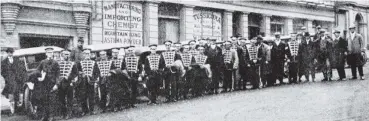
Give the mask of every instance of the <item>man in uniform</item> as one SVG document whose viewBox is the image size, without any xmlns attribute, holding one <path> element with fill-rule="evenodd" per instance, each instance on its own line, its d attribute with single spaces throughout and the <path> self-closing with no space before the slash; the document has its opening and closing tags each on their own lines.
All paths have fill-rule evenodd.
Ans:
<svg viewBox="0 0 369 121">
<path fill-rule="evenodd" d="M 234 70 L 236 70 L 238 66 L 238 59 L 237 52 L 230 48 L 232 47 L 232 41 L 226 41 L 224 44 L 224 48 L 222 51 L 222 58 L 224 62 L 223 62 L 224 76 L 223 85 L 224 89 L 226 92 L 233 91 L 234 87 L 233 88 L 234 84 L 233 75 Z"/>
<path fill-rule="evenodd" d="M 290 84 L 293 83 L 297 83 L 298 73 L 298 64 L 299 60 L 298 60 L 300 55 L 298 55 L 298 51 L 300 47 L 299 41 L 297 40 L 302 40 L 302 34 L 298 34 L 297 36 L 293 36 L 297 38 L 292 38 L 290 42 L 286 43 L 288 44 L 289 51 L 290 49 L 289 55 L 291 55 L 292 56 L 288 57 L 290 61 L 289 61 L 288 65 L 289 69 L 289 74 L 288 79 Z M 293 33 L 292 35 L 294 35 Z"/>
<path fill-rule="evenodd" d="M 97 88 L 98 84 L 97 79 L 98 81 L 98 77 L 100 77 L 100 72 L 98 67 L 95 61 L 91 59 L 91 49 L 85 48 L 83 52 L 84 59 L 79 62 L 77 62 L 77 65 L 79 73 L 79 77 L 77 83 L 75 84 L 77 101 L 82 108 L 82 113 L 81 115 L 83 116 L 89 113 L 89 114 L 93 115 L 97 112 L 94 112 L 95 100 L 95 94 L 96 96 L 95 88 Z"/>
<path fill-rule="evenodd" d="M 194 96 L 202 96 L 205 92 L 206 91 L 210 81 L 208 80 L 211 78 L 211 74 L 209 62 L 207 58 L 208 58 L 205 54 L 205 47 L 200 45 L 196 47 L 199 52 L 200 53 L 194 56 L 195 62 L 192 66 L 193 68 L 194 74 L 193 85 L 194 83 L 193 92 Z"/>
<path fill-rule="evenodd" d="M 320 32 L 320 38 L 318 38 L 317 42 L 319 46 L 318 45 L 318 50 L 317 54 L 318 54 L 317 58 L 319 63 L 319 69 L 321 69 L 323 73 L 324 79 L 321 81 L 331 81 L 332 74 L 331 63 L 330 54 L 333 54 L 331 53 L 332 47 L 332 38 L 328 36 L 328 35 L 323 28 Z"/>
<path fill-rule="evenodd" d="M 167 100 L 168 102 L 173 101 L 173 102 L 177 101 L 178 95 L 177 87 L 177 83 L 181 76 L 179 72 L 180 72 L 179 68 L 175 66 L 176 61 L 181 60 L 180 55 L 173 50 L 172 49 L 172 41 L 168 41 L 170 40 L 166 41 L 165 40 L 164 44 L 166 48 L 167 49 L 163 52 L 162 53 L 161 58 L 163 62 L 164 60 L 165 65 L 164 72 L 165 88 L 167 91 Z"/>
<path fill-rule="evenodd" d="M 365 62 L 364 61 L 363 55 L 365 55 L 365 43 L 363 38 L 362 35 L 359 34 L 355 32 L 356 27 L 355 26 L 351 26 L 349 29 L 349 35 L 347 38 L 348 46 L 348 63 L 351 67 L 352 77 L 352 79 L 357 79 L 357 70 L 359 71 L 359 75 L 361 80 L 364 80 L 363 66 Z"/>
<path fill-rule="evenodd" d="M 238 85 L 240 90 L 241 88 L 245 90 L 246 88 L 246 82 L 250 80 L 249 75 L 250 66 L 249 63 L 250 58 L 248 54 L 248 47 L 250 43 L 246 38 L 240 38 L 240 49 L 238 50 L 239 64 L 240 69 L 239 70 L 241 78 L 242 76 L 243 83 Z"/>
<path fill-rule="evenodd" d="M 161 87 L 161 83 L 162 77 L 161 79 L 162 71 L 158 69 L 160 68 L 164 68 L 164 62 L 160 63 L 161 58 L 160 54 L 157 53 L 157 45 L 155 44 L 150 44 L 149 47 L 151 52 L 150 53 L 146 58 L 144 62 L 144 69 L 148 79 L 147 84 L 148 89 L 150 96 L 149 94 L 150 103 L 148 104 L 157 104 L 157 99 L 160 87 Z"/>
<path fill-rule="evenodd" d="M 339 80 L 346 80 L 346 75 L 344 65 L 345 67 L 345 60 L 347 53 L 347 41 L 340 35 L 340 31 L 336 30 L 335 29 L 334 34 L 335 38 L 333 42 L 333 49 L 332 47 L 333 54 L 331 54 L 331 59 L 333 63 L 332 64 L 337 70 L 339 76 Z"/>
<path fill-rule="evenodd" d="M 130 79 L 131 93 L 131 98 L 130 107 L 135 107 L 135 105 L 137 101 L 138 91 L 137 87 L 139 83 L 138 83 L 140 75 L 142 71 L 142 63 L 139 56 L 136 55 L 134 51 L 135 50 L 135 46 L 129 46 L 127 50 L 127 53 L 124 59 L 123 69 L 125 69 L 128 73 Z"/>
<path fill-rule="evenodd" d="M 220 81 L 222 81 L 224 77 L 223 76 L 222 70 L 221 66 L 223 62 L 222 59 L 222 48 L 217 46 L 216 43 L 216 39 L 212 39 L 209 44 L 209 46 L 205 51 L 205 52 L 208 57 L 208 59 L 210 66 L 212 74 L 212 77 L 210 87 L 210 93 L 218 93 L 218 90 Z"/>
<path fill-rule="evenodd" d="M 190 46 L 187 44 L 186 44 L 182 46 L 183 50 L 180 54 L 179 52 L 179 54 L 182 60 L 183 65 L 186 72 L 184 78 L 181 79 L 177 86 L 178 86 L 178 90 L 181 97 L 182 95 L 184 99 L 185 99 L 189 98 L 187 96 L 191 87 L 192 87 L 193 83 L 191 81 L 194 75 L 193 71 L 190 69 L 193 67 L 189 66 L 195 61 L 193 56 L 190 52 Z"/>
<path fill-rule="evenodd" d="M 37 68 L 38 71 L 41 72 L 41 77 L 38 78 L 39 82 L 34 85 L 39 88 L 40 94 L 37 94 L 41 97 L 39 98 L 42 114 L 42 121 L 47 120 L 53 120 L 53 119 L 56 114 L 56 108 L 55 104 L 57 99 L 56 91 L 59 87 L 60 83 L 59 79 L 60 71 L 59 65 L 57 61 L 53 60 L 53 48 L 47 48 L 45 49 L 47 58 L 41 61 L 39 66 Z"/>
<path fill-rule="evenodd" d="M 72 114 L 73 98 L 73 86 L 72 81 L 77 75 L 78 77 L 78 72 L 74 62 L 70 61 L 70 51 L 67 49 L 66 49 L 62 51 L 61 56 L 62 56 L 58 62 L 60 69 L 60 78 L 61 84 L 59 88 L 58 95 L 59 93 L 59 99 L 61 103 L 62 108 L 61 109 L 64 119 L 68 119 L 70 118 Z"/>
<path fill-rule="evenodd" d="M 316 48 L 316 42 L 314 42 L 313 43 L 312 38 L 308 32 L 306 32 L 304 36 L 305 39 L 304 40 L 301 44 L 301 45 L 298 51 L 298 55 L 300 55 L 298 61 L 299 59 L 299 80 L 301 80 L 302 75 L 304 75 L 307 81 L 308 83 L 310 79 L 309 78 L 310 74 L 312 76 L 312 80 L 314 83 L 315 79 L 315 69 L 316 53 L 317 55 Z"/>
<path fill-rule="evenodd" d="M 195 40 L 190 40 L 192 41 L 188 41 L 190 42 L 188 43 L 190 47 L 190 48 L 189 52 L 193 55 L 191 56 L 194 56 L 198 54 L 198 51 L 196 49 L 197 44 Z"/>
<path fill-rule="evenodd" d="M 19 104 L 21 104 L 23 99 L 23 94 L 22 87 L 24 83 L 23 81 L 25 80 L 27 72 L 26 71 L 25 63 L 17 58 L 13 57 L 14 49 L 9 47 L 6 51 L 7 55 L 7 58 L 1 61 L 1 74 L 5 80 L 5 86 L 3 90 L 2 91 L 2 95 L 9 99 L 11 115 L 14 115 L 15 111 L 16 103 L 19 99 Z"/>
<path fill-rule="evenodd" d="M 260 65 L 259 52 L 262 50 L 259 50 L 261 46 L 263 38 L 260 36 L 258 36 L 256 40 L 256 43 L 255 41 L 251 41 L 251 46 L 248 46 L 247 51 L 249 56 L 249 60 L 247 64 L 249 69 L 248 73 L 250 82 L 253 86 L 252 89 L 256 89 L 259 88 L 260 77 L 259 75 L 260 69 Z"/>
<path fill-rule="evenodd" d="M 283 80 L 284 74 L 284 70 L 285 56 L 289 54 L 288 45 L 282 41 L 281 41 L 280 37 L 280 33 L 278 32 L 276 33 L 275 34 L 275 39 L 273 45 L 273 47 L 271 51 L 271 56 L 272 72 L 274 79 L 273 79 L 275 84 L 277 79 L 279 80 L 279 84 L 284 84 Z"/>
<path fill-rule="evenodd" d="M 104 50 L 99 52 L 100 57 L 98 61 L 96 62 L 100 72 L 99 82 L 100 92 L 100 96 L 101 98 L 100 103 L 100 107 L 102 110 L 102 112 L 106 112 L 107 108 L 107 104 L 108 100 L 107 97 L 109 93 L 109 89 L 108 88 L 112 86 L 108 83 L 111 83 L 109 79 L 109 74 L 110 70 L 114 69 L 115 68 L 113 63 L 110 59 L 109 61 L 107 55 L 106 51 L 104 51 Z M 113 108 L 115 107 L 110 107 Z"/>
</svg>

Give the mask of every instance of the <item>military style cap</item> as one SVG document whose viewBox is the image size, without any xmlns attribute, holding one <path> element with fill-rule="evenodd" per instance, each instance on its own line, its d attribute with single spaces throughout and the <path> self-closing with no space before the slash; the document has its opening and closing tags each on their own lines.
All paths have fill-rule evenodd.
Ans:
<svg viewBox="0 0 369 121">
<path fill-rule="evenodd" d="M 349 29 L 353 29 L 357 27 L 353 25 L 352 24 L 349 28 Z"/>
<path fill-rule="evenodd" d="M 332 33 L 340 33 L 340 31 L 338 30 L 336 30 Z"/>
<path fill-rule="evenodd" d="M 226 41 L 225 40 L 224 44 L 232 44 L 232 41 L 228 41 L 230 40 Z"/>
<path fill-rule="evenodd" d="M 155 44 L 151 44 L 147 47 L 153 47 L 153 46 L 157 47 L 159 45 Z"/>
<path fill-rule="evenodd" d="M 51 47 L 47 47 L 46 49 L 45 47 L 45 51 L 53 51 L 55 49 Z"/>
<path fill-rule="evenodd" d="M 320 32 L 321 33 L 325 33 L 327 31 L 325 29 L 321 29 Z"/>
<path fill-rule="evenodd" d="M 320 29 L 321 29 L 321 26 L 319 25 L 315 28 Z"/>
<path fill-rule="evenodd" d="M 100 51 L 99 54 L 102 55 L 102 54 L 106 54 L 106 51 Z"/>
<path fill-rule="evenodd" d="M 13 53 L 14 51 L 14 49 L 12 48 L 7 48 L 6 51 L 8 53 Z"/>
<path fill-rule="evenodd" d="M 164 40 L 164 44 L 169 42 L 170 44 L 174 43 L 170 40 L 166 40 L 165 42 Z"/>
<path fill-rule="evenodd" d="M 84 51 L 82 52 L 87 53 L 91 53 L 91 49 L 90 48 L 86 48 L 82 50 Z"/>
<path fill-rule="evenodd" d="M 191 40 L 187 43 L 190 44 L 192 42 L 196 43 L 196 41 L 195 40 Z"/>
<path fill-rule="evenodd" d="M 246 38 L 242 37 L 241 36 L 240 40 L 248 40 Z"/>
<path fill-rule="evenodd" d="M 118 48 L 114 48 L 113 47 L 112 52 L 119 52 L 119 49 Z"/>
<path fill-rule="evenodd" d="M 282 34 L 280 32 L 276 32 L 274 35 L 276 36 Z"/>
</svg>

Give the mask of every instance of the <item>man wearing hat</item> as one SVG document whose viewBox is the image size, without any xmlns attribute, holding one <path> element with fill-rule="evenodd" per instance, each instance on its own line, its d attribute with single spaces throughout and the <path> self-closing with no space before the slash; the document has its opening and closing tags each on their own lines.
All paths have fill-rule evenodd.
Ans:
<svg viewBox="0 0 369 121">
<path fill-rule="evenodd" d="M 219 83 L 224 78 L 222 73 L 223 71 L 220 67 L 219 65 L 221 65 L 223 61 L 222 60 L 222 48 L 218 46 L 217 45 L 216 39 L 211 39 L 209 43 L 208 49 L 207 47 L 205 51 L 205 52 L 208 57 L 208 59 L 212 73 L 212 77 L 210 86 L 209 87 L 210 93 L 218 93 Z"/>
<path fill-rule="evenodd" d="M 334 53 L 330 54 L 331 56 L 332 63 L 332 67 L 336 68 L 339 76 L 339 80 L 344 80 L 346 79 L 345 68 L 344 70 L 345 62 L 345 58 L 347 54 L 347 43 L 343 37 L 341 37 L 340 32 L 341 31 L 335 30 L 334 33 L 333 45 L 332 52 Z"/>
<path fill-rule="evenodd" d="M 234 74 L 233 74 L 236 69 L 237 69 L 238 65 L 238 58 L 237 53 L 236 51 L 232 49 L 232 41 L 226 41 L 224 44 L 224 48 L 222 51 L 222 56 L 223 64 L 221 64 L 221 66 L 223 69 L 224 74 L 223 87 L 226 92 L 233 91 L 234 89 L 234 82 L 233 78 Z"/>
<path fill-rule="evenodd" d="M 150 104 L 157 104 L 157 98 L 159 95 L 159 91 L 162 83 L 162 79 L 161 76 L 162 72 L 160 69 L 160 68 L 164 68 L 165 64 L 161 61 L 161 55 L 157 53 L 157 44 L 153 44 L 149 45 L 150 50 L 150 54 L 147 56 L 146 57 L 143 63 L 144 66 L 144 70 L 147 75 L 148 80 L 146 84 L 147 84 L 148 89 L 149 93 Z"/>
<path fill-rule="evenodd" d="M 172 41 L 168 40 L 169 41 L 165 41 L 164 44 L 166 47 L 166 49 L 163 53 L 162 51 L 161 58 L 163 62 L 164 60 L 165 66 L 165 67 L 160 69 L 164 70 L 165 89 L 167 90 L 167 101 L 169 102 L 174 101 L 172 102 L 176 102 L 178 98 L 177 83 L 179 81 L 181 74 L 178 65 L 176 65 L 176 61 L 181 61 L 181 59 L 180 55 L 176 52 L 171 49 L 172 43 Z M 183 62 L 179 62 L 181 63 Z"/>
<path fill-rule="evenodd" d="M 100 77 L 100 72 L 98 67 L 95 61 L 91 59 L 91 49 L 87 48 L 86 47 L 83 51 L 83 55 L 84 59 L 78 62 L 77 63 L 78 70 L 79 72 L 78 81 L 74 84 L 76 88 L 76 93 L 77 101 L 82 108 L 82 114 L 80 115 L 84 116 L 86 114 L 91 114 L 91 115 L 95 114 L 94 110 L 95 102 L 95 96 L 97 92 L 95 92 L 95 87 L 96 89 L 98 85 L 97 80 L 97 78 Z"/>
<path fill-rule="evenodd" d="M 284 74 L 284 66 L 286 54 L 289 58 L 289 49 L 287 44 L 283 42 L 280 38 L 280 33 L 278 32 L 276 33 L 275 34 L 275 39 L 273 45 L 273 47 L 271 51 L 271 56 L 272 72 L 274 78 L 274 82 L 275 84 L 277 79 L 279 80 L 279 84 L 284 84 L 283 80 Z"/>
<path fill-rule="evenodd" d="M 356 31 L 356 27 L 355 26 L 351 26 L 349 29 L 349 34 L 347 38 L 348 46 L 347 45 L 348 51 L 348 63 L 351 67 L 352 77 L 353 75 L 352 79 L 357 79 L 356 68 L 359 72 L 359 75 L 361 80 L 364 80 L 363 67 L 364 63 L 365 64 L 364 60 L 365 60 L 362 55 L 365 55 L 365 43 L 363 38 L 360 34 L 355 32 Z"/>
<path fill-rule="evenodd" d="M 240 89 L 246 89 L 246 82 L 249 81 L 250 81 L 249 75 L 250 67 L 249 63 L 250 59 L 248 51 L 247 40 L 246 38 L 240 38 L 239 43 L 240 41 L 240 48 L 238 52 L 239 62 L 239 72 L 242 79 L 242 85 L 240 81 L 238 87 Z"/>
<path fill-rule="evenodd" d="M 332 73 L 331 65 L 331 61 L 332 61 L 330 56 L 332 48 L 332 38 L 326 34 L 326 30 L 324 29 L 323 28 L 320 32 L 320 38 L 318 38 L 317 43 L 318 44 L 317 59 L 319 64 L 318 68 L 322 70 L 324 78 L 322 81 L 331 81 Z"/>
<path fill-rule="evenodd" d="M 299 78 L 300 82 L 301 80 L 302 75 L 304 75 L 306 79 L 307 82 L 309 82 L 310 78 L 309 80 L 310 75 L 312 76 L 312 80 L 314 83 L 315 79 L 315 69 L 316 53 L 317 55 L 316 48 L 316 42 L 313 42 L 308 32 L 305 32 L 303 41 L 302 41 L 301 45 L 298 50 L 299 70 Z"/>
<path fill-rule="evenodd" d="M 190 40 L 192 41 L 188 41 L 190 42 L 188 43 L 190 47 L 190 48 L 189 52 L 193 55 L 191 56 L 194 56 L 198 54 L 198 52 L 196 49 L 197 44 L 198 45 L 195 40 Z"/>
<path fill-rule="evenodd" d="M 55 50 L 53 55 L 53 59 L 56 61 L 61 61 L 62 60 L 61 56 L 62 50 L 59 51 Z"/>
<path fill-rule="evenodd" d="M 100 75 L 98 84 L 100 88 L 101 99 L 100 102 L 100 108 L 104 111 L 102 112 L 106 112 L 107 108 L 107 97 L 109 88 L 113 86 L 108 84 L 111 84 L 109 78 L 109 72 L 113 69 L 115 68 L 113 62 L 110 60 L 108 60 L 107 53 L 107 52 L 103 50 L 99 52 L 100 59 L 96 61 L 96 62 L 99 69 Z M 117 111 L 117 107 L 110 107 L 115 109 L 113 110 L 116 111 Z M 112 94 L 111 96 L 113 96 Z"/>
<path fill-rule="evenodd" d="M 316 32 L 313 39 L 315 40 L 319 39 L 321 34 L 320 35 L 321 27 L 319 24 L 317 27 L 316 25 Z"/>
<path fill-rule="evenodd" d="M 290 84 L 293 83 L 297 83 L 298 75 L 298 68 L 299 56 L 300 56 L 298 52 L 299 52 L 299 48 L 301 48 L 300 42 L 302 41 L 303 35 L 301 34 L 297 34 L 297 36 L 294 34 L 292 34 L 294 38 L 292 38 L 290 42 L 287 43 L 289 48 L 289 54 L 287 55 L 291 55 L 288 57 L 290 61 L 289 61 L 288 65 L 289 69 L 288 68 L 289 72 L 288 79 Z"/>
<path fill-rule="evenodd" d="M 83 55 L 83 51 L 84 47 L 83 49 L 84 40 L 81 38 L 79 38 L 77 43 L 77 47 L 73 48 L 71 54 L 71 60 L 77 62 L 84 59 Z"/>
<path fill-rule="evenodd" d="M 60 74 L 60 70 L 58 62 L 53 59 L 53 53 L 54 49 L 52 48 L 47 48 L 45 49 L 46 53 L 46 59 L 42 60 L 37 68 L 38 71 L 41 72 L 41 77 L 37 78 L 39 82 L 35 83 L 35 90 L 37 87 L 38 89 L 34 91 L 38 96 L 39 94 L 38 101 L 40 103 L 42 115 L 42 120 L 53 120 L 53 119 L 56 114 L 56 101 L 57 97 L 56 92 L 60 84 L 59 76 Z"/>
<path fill-rule="evenodd" d="M 26 79 L 26 75 L 27 73 L 26 68 L 24 62 L 20 60 L 17 58 L 13 57 L 14 49 L 9 47 L 6 51 L 7 55 L 7 58 L 1 61 L 1 74 L 4 78 L 5 82 L 5 86 L 3 90 L 2 91 L 2 95 L 9 99 L 11 115 L 15 113 L 15 106 L 17 101 L 18 101 L 20 105 L 23 99 L 23 94 L 22 87 L 24 83 L 22 82 Z"/>
<path fill-rule="evenodd" d="M 130 107 L 135 107 L 136 101 L 137 103 L 136 97 L 137 99 L 138 92 L 137 87 L 139 83 L 138 82 L 142 75 L 140 75 L 142 71 L 142 63 L 139 56 L 136 55 L 134 49 L 135 51 L 135 46 L 129 46 L 127 49 L 127 53 L 124 59 L 123 69 L 122 67 L 122 69 L 127 71 L 130 79 L 130 83 L 131 87 L 130 87 L 132 91 L 131 96 Z"/>
<path fill-rule="evenodd" d="M 113 62 L 115 69 L 122 69 L 123 63 L 123 59 L 121 58 L 119 58 L 119 49 L 117 48 L 113 48 L 112 51 L 112 58 L 111 59 Z"/>
<path fill-rule="evenodd" d="M 72 113 L 73 89 L 73 85 L 72 81 L 78 74 L 77 68 L 74 62 L 70 61 L 69 58 L 70 54 L 70 50 L 66 49 L 61 52 L 61 60 L 58 61 L 58 62 L 60 69 L 60 78 L 61 84 L 59 88 L 58 95 L 59 93 L 59 101 L 60 101 L 62 106 L 61 109 L 64 119 L 68 119 L 71 117 Z"/>
</svg>

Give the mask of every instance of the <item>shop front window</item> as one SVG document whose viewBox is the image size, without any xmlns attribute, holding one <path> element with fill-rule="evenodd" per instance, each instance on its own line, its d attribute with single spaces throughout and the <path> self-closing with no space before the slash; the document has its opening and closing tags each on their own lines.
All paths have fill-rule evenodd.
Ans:
<svg viewBox="0 0 369 121">
<path fill-rule="evenodd" d="M 270 29 L 271 33 L 272 34 L 273 34 L 277 32 L 281 33 L 282 35 L 285 34 L 284 29 L 284 18 L 276 16 L 272 16 L 274 17 L 271 17 L 271 25 L 270 23 L 271 31 Z"/>
<path fill-rule="evenodd" d="M 304 22 L 306 22 L 302 19 L 294 19 L 293 22 L 293 32 L 299 33 L 297 32 L 302 32 L 302 27 L 304 27 Z"/>
</svg>

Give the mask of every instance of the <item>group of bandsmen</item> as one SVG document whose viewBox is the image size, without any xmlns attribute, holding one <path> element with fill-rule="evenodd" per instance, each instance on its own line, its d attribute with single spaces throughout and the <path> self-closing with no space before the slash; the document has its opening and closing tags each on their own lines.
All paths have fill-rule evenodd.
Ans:
<svg viewBox="0 0 369 121">
<path fill-rule="evenodd" d="M 135 46 L 98 51 L 98 57 L 92 56 L 91 49 L 83 47 L 83 40 L 78 41 L 78 46 L 71 51 L 66 49 L 60 52 L 56 52 L 51 48 L 45 49 L 47 58 L 41 62 L 38 68 L 38 73 L 34 74 L 35 79 L 34 102 L 38 102 L 44 119 L 52 119 L 55 113 L 53 100 L 59 99 L 62 106 L 62 112 L 66 119 L 70 118 L 76 107 L 80 107 L 81 115 L 94 114 L 96 102 L 103 112 L 110 111 L 117 111 L 127 107 L 135 107 L 136 99 L 140 92 L 138 88 L 141 84 L 147 88 L 146 92 L 151 104 L 158 104 L 158 95 L 162 95 L 161 90 L 165 90 L 164 96 L 168 102 L 174 102 L 180 99 L 186 99 L 190 96 L 195 97 L 207 94 L 214 94 L 219 93 L 222 87 L 223 92 L 229 92 L 235 90 L 245 90 L 249 82 L 252 89 L 284 84 L 283 79 L 287 74 L 289 83 L 296 83 L 301 82 L 301 77 L 305 76 L 307 82 L 311 81 L 309 75 L 315 82 L 315 71 L 323 71 L 324 79 L 321 81 L 332 81 L 332 68 L 337 68 L 340 80 L 345 80 L 346 76 L 344 71 L 346 58 L 352 69 L 353 79 L 356 79 L 356 67 L 359 71 L 360 78 L 364 80 L 362 65 L 364 44 L 361 35 L 355 33 L 355 28 L 350 27 L 349 37 L 342 37 L 339 31 L 334 31 L 334 38 L 318 27 L 318 33 L 312 36 L 308 32 L 298 33 L 292 33 L 290 41 L 282 41 L 279 33 L 275 33 L 275 40 L 264 40 L 260 35 L 249 40 L 240 36 L 232 36 L 228 41 L 218 41 L 214 39 L 208 39 L 192 40 L 185 44 L 177 43 L 168 40 L 163 43 L 166 49 L 158 51 L 158 45 L 154 44 L 148 46 L 150 51 L 136 56 Z M 7 69 L 9 65 L 2 65 L 2 74 L 7 82 L 9 81 L 8 75 L 13 71 Z M 123 49 L 126 53 L 123 58 L 118 58 L 119 49 Z M 107 51 L 111 51 L 111 57 L 108 57 Z M 12 51 L 6 51 L 11 55 Z M 288 69 L 288 74 L 284 73 Z"/>
</svg>

